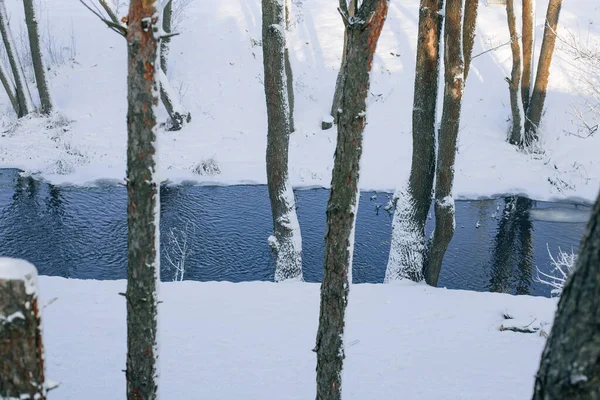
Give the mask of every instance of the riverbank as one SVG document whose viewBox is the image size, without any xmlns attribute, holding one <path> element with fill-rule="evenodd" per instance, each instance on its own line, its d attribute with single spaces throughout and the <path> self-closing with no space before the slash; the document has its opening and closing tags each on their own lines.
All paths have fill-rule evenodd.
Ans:
<svg viewBox="0 0 600 400">
<path fill-rule="evenodd" d="M 351 285 L 347 317 L 346 358 L 343 380 L 345 399 L 373 399 L 523 399 L 531 397 L 534 379 L 545 340 L 539 333 L 519 333 L 498 330 L 503 326 L 514 325 L 549 331 L 557 299 L 439 289 L 414 284 L 384 285 Z M 316 358 L 313 352 L 319 309 L 319 284 L 304 284 L 187 282 L 165 283 L 160 286 L 160 388 L 164 398 L 183 399 L 201 398 L 220 399 L 314 399 Z M 126 324 L 125 299 L 117 293 L 125 291 L 126 281 L 87 281 L 40 276 L 40 290 L 43 299 L 59 298 L 44 310 L 43 317 L 48 378 L 62 383 L 52 396 L 65 400 L 87 399 L 96 400 L 122 398 L 125 388 Z"/>
<path fill-rule="evenodd" d="M 190 2 L 178 30 L 182 34 L 172 40 L 169 76 L 194 120 L 180 131 L 159 134 L 159 172 L 161 179 L 173 182 L 224 184 L 265 183 L 266 116 L 262 75 L 261 21 L 259 0 L 226 0 L 218 3 Z M 2 136 L 0 140 L 0 168 L 20 168 L 54 182 L 83 185 L 124 180 L 126 167 L 126 44 L 78 2 L 56 0 L 42 8 L 39 31 L 50 33 L 63 61 L 51 64 L 50 85 L 58 109 L 69 122 L 66 127 L 60 117 L 49 120 L 26 119 L 15 125 L 4 93 L 0 93 Z M 600 161 L 595 150 L 600 148 L 600 134 L 585 139 L 572 135 L 579 127 L 572 108 L 586 98 L 577 65 L 557 40 L 557 53 L 553 60 L 541 138 L 543 154 L 534 155 L 522 154 L 505 141 L 510 111 L 505 77 L 511 73 L 510 46 L 503 46 L 474 58 L 466 87 L 456 163 L 455 197 L 471 199 L 496 197 L 500 194 L 522 194 L 536 200 L 595 200 L 600 182 Z M 290 145 L 290 176 L 294 187 L 327 187 L 330 183 L 336 137 L 335 128 L 324 132 L 319 128 L 323 114 L 328 114 L 342 49 L 343 27 L 334 1 L 295 0 L 292 29 L 289 40 L 295 83 L 297 131 L 292 134 Z M 418 11 L 418 1 L 408 5 L 391 4 L 374 62 L 360 183 L 362 189 L 392 191 L 405 181 L 410 167 L 412 98 Z M 591 6 L 588 0 L 574 0 L 564 4 L 558 32 L 572 33 L 592 46 L 600 37 L 596 22 L 600 16 L 600 5 Z M 474 51 L 476 55 L 509 41 L 504 6 L 485 6 L 482 1 Z M 547 1 L 537 2 L 536 43 L 539 52 Z M 16 0 L 7 0 L 15 35 L 19 28 L 22 5 Z"/>
</svg>

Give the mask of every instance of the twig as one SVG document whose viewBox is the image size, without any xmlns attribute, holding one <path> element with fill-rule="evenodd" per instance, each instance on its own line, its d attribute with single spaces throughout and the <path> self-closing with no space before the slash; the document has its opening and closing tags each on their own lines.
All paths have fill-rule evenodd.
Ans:
<svg viewBox="0 0 600 400">
<path fill-rule="evenodd" d="M 509 42 L 504 43 L 486 50 L 471 57 L 471 59 L 474 59 L 480 56 L 489 52 L 494 51 L 500 48 L 511 44 L 511 40 L 507 41 Z"/>
</svg>

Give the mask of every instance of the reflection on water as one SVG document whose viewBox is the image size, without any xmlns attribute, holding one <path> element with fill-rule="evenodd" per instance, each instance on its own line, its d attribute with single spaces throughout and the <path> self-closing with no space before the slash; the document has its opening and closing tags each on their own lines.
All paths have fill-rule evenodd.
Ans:
<svg viewBox="0 0 600 400">
<path fill-rule="evenodd" d="M 42 274 L 85 279 L 124 279 L 126 275 L 126 189 L 120 185 L 89 188 L 50 185 L 22 175 L 15 170 L 0 170 L 0 255 L 23 258 L 33 262 Z M 549 295 L 550 289 L 532 280 L 536 266 L 546 273 L 550 268 L 546 246 L 555 251 L 560 247 L 564 250 L 577 249 L 585 227 L 583 216 L 590 208 L 534 201 L 520 197 L 508 197 L 501 200 L 456 201 L 457 230 L 445 256 L 439 284 L 449 288 L 542 295 Z M 274 264 L 266 239 L 270 235 L 271 219 L 266 186 L 245 186 L 205 187 L 181 185 L 161 188 L 161 279 L 172 280 L 177 272 L 169 264 L 167 255 L 173 255 L 174 244 L 168 240 L 170 231 L 180 235 L 187 231 L 189 251 L 184 278 L 203 281 L 216 280 L 242 281 L 257 280 L 273 280 Z M 388 254 L 391 231 L 391 214 L 385 211 L 392 196 L 387 193 L 363 192 L 357 218 L 353 279 L 355 283 L 379 283 L 383 281 Z M 304 276 L 307 281 L 318 282 L 322 278 L 327 190 L 296 190 L 299 219 L 303 237 L 303 260 Z M 432 233 L 434 219 L 429 218 L 427 231 Z"/>
</svg>

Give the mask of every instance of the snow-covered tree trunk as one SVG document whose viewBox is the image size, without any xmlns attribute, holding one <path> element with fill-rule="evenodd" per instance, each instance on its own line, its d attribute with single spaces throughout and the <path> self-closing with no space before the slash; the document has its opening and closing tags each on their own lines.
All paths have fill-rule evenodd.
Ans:
<svg viewBox="0 0 600 400">
<path fill-rule="evenodd" d="M 521 93 L 524 115 L 527 115 L 531 93 L 531 87 L 533 67 L 534 28 L 534 0 L 522 0 L 522 35 L 521 39 L 522 43 L 522 64 Z"/>
<path fill-rule="evenodd" d="M 343 360 L 345 356 L 343 339 L 345 312 L 348 298 L 354 241 L 354 229 L 358 203 L 358 185 L 363 133 L 366 121 L 366 101 L 370 84 L 370 69 L 378 40 L 387 15 L 388 7 L 388 0 L 364 0 L 353 19 L 349 17 L 346 0 L 340 0 L 340 9 L 346 26 L 347 42 L 343 75 L 343 92 L 341 100 L 341 111 L 338 115 L 338 132 L 330 195 L 326 212 L 327 222 L 325 241 L 325 252 L 324 273 L 321 290 L 320 316 L 315 349 L 317 356 L 317 400 L 341 400 Z"/>
<path fill-rule="evenodd" d="M 600 278 L 600 195 L 596 202 L 583 240 L 578 255 L 575 269 L 568 279 L 562 292 L 553 326 L 542 355 L 539 370 L 536 377 L 533 400 L 562 399 L 592 400 L 600 398 Z"/>
<path fill-rule="evenodd" d="M 510 36 L 512 59 L 512 68 L 510 78 L 506 78 L 509 88 L 512 123 L 511 131 L 509 137 L 509 142 L 515 145 L 522 146 L 524 139 L 523 135 L 524 125 L 524 116 L 522 98 L 520 94 L 521 86 L 521 47 L 519 43 L 519 35 L 517 29 L 514 5 L 514 0 L 506 0 L 507 19 Z"/>
<path fill-rule="evenodd" d="M 453 187 L 457 137 L 459 129 L 462 98 L 464 86 L 464 66 L 462 40 L 462 0 L 447 0 L 445 10 L 444 43 L 444 75 L 445 79 L 443 109 L 439 137 L 437 160 L 435 192 L 435 217 L 436 223 L 428 261 L 425 273 L 426 282 L 430 285 L 437 286 L 439 276 L 444 256 L 455 230 L 455 208 L 452 190 Z"/>
<path fill-rule="evenodd" d="M 337 125 L 337 117 L 338 111 L 341 107 L 341 100 L 343 92 L 343 82 L 344 84 L 343 76 L 345 68 L 346 58 L 347 50 L 346 52 L 347 42 L 347 37 L 348 33 L 345 29 L 342 56 L 341 65 L 337 76 L 335 89 L 330 114 L 334 119 L 334 121 Z M 349 0 L 348 11 L 348 17 L 350 18 L 354 16 L 356 12 L 358 0 Z"/>
<path fill-rule="evenodd" d="M 528 117 L 525 124 L 525 145 L 529 146 L 538 139 L 538 130 L 543 111 L 546 94 L 550 72 L 550 68 L 555 46 L 557 30 L 562 0 L 550 0 L 547 11 L 544 33 L 533 91 L 528 109 Z"/>
<path fill-rule="evenodd" d="M 463 51 L 465 84 L 466 83 L 471 64 L 472 52 L 476 35 L 477 19 L 479 0 L 465 0 L 464 8 L 463 31 Z"/>
<path fill-rule="evenodd" d="M 23 260 L 0 258 L 0 399 L 46 399 L 46 388 L 44 368 L 44 354 L 42 341 L 40 308 L 38 302 L 37 271 L 34 266 Z"/>
<path fill-rule="evenodd" d="M 162 74 L 160 81 L 160 97 L 170 118 L 170 130 L 180 130 L 184 123 L 191 121 L 191 114 L 184 108 L 182 103 L 179 101 L 177 93 L 174 91 L 167 78 L 168 57 L 170 48 L 170 38 L 168 37 L 162 40 L 160 45 L 161 49 L 160 61 Z M 172 1 L 167 1 L 163 13 L 162 27 L 165 33 L 171 33 L 172 29 L 172 22 L 173 14 Z"/>
<path fill-rule="evenodd" d="M 394 195 L 396 202 L 396 209 L 392 226 L 391 245 L 384 283 L 388 283 L 392 281 L 406 278 L 415 281 L 422 281 L 426 248 L 425 229 L 427 216 L 431 203 L 435 168 L 436 106 L 437 102 L 439 67 L 439 49 L 441 29 L 443 19 L 441 7 L 443 3 L 439 0 L 421 0 L 420 7 L 412 118 L 413 145 L 411 170 L 408 187 L 399 188 Z"/>
<path fill-rule="evenodd" d="M 30 48 L 32 59 L 34 73 L 40 99 L 41 113 L 47 115 L 51 113 L 53 109 L 53 106 L 46 76 L 46 72 L 42 58 L 37 17 L 34 5 L 33 0 L 23 0 L 26 24 L 28 33 Z"/>
<path fill-rule="evenodd" d="M 268 188 L 273 220 L 273 233 L 269 238 L 269 243 L 276 259 L 275 282 L 292 279 L 302 280 L 301 234 L 297 216 L 294 195 L 289 181 L 288 162 L 290 128 L 289 109 L 285 61 L 285 11 L 284 0 L 262 0 L 262 32 L 264 68 L 264 87 L 267 107 L 268 125 L 266 160 Z"/>
<path fill-rule="evenodd" d="M 156 175 L 156 109 L 158 104 L 159 88 L 158 75 L 160 71 L 159 44 L 161 31 L 160 4 L 157 0 L 131 0 L 130 4 L 127 37 L 128 61 L 128 124 L 127 173 L 128 205 L 128 239 L 127 332 L 128 349 L 126 366 L 127 398 L 150 400 L 158 398 L 158 310 L 159 256 L 159 180 Z"/>
<path fill-rule="evenodd" d="M 22 117 L 28 114 L 34 110 L 24 74 L 16 49 L 15 43 L 10 28 L 10 21 L 7 14 L 5 0 L 0 0 L 0 31 L 12 72 L 15 83 L 16 96 L 19 106 L 18 116 Z"/>
</svg>

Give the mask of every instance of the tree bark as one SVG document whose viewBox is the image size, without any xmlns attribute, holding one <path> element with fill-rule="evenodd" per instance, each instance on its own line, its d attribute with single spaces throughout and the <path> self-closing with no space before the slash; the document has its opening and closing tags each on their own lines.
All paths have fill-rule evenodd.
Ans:
<svg viewBox="0 0 600 400">
<path fill-rule="evenodd" d="M 49 90 L 48 82 L 46 76 L 46 72 L 42 58 L 37 18 L 36 11 L 34 7 L 33 0 L 23 0 L 25 17 L 28 34 L 31 53 L 34 73 L 40 99 L 41 111 L 42 114 L 48 115 L 53 111 L 53 106 Z"/>
<path fill-rule="evenodd" d="M 477 19 L 479 0 L 465 0 L 463 26 L 463 48 L 464 70 L 464 79 L 466 83 L 471 64 L 472 52 L 476 35 Z"/>
<path fill-rule="evenodd" d="M 521 94 L 524 113 L 524 117 L 528 112 L 529 104 L 531 93 L 531 86 L 533 66 L 534 26 L 534 15 L 533 0 L 522 0 L 522 56 L 522 63 Z"/>
<path fill-rule="evenodd" d="M 556 40 L 556 35 L 562 0 L 550 0 L 547 11 L 544 33 L 542 44 L 532 96 L 529 104 L 528 115 L 525 126 L 525 145 L 530 146 L 533 142 L 537 141 L 539 125 L 541 120 L 546 94 L 550 72 L 550 68 Z"/>
<path fill-rule="evenodd" d="M 507 19 L 511 42 L 512 64 L 511 77 L 506 79 L 509 86 L 510 102 L 511 108 L 512 126 L 509 138 L 511 144 L 523 146 L 523 117 L 522 98 L 519 93 L 520 88 L 521 70 L 521 49 L 519 43 L 519 37 L 516 26 L 516 20 L 514 6 L 514 0 L 506 0 Z"/>
<path fill-rule="evenodd" d="M 33 110 L 33 106 L 29 94 L 26 81 L 23 72 L 21 64 L 17 54 L 12 34 L 10 30 L 10 24 L 6 9 L 5 0 L 0 0 L 0 33 L 2 37 L 9 62 L 15 83 L 16 96 L 19 106 L 18 118 L 23 117 Z"/>
<path fill-rule="evenodd" d="M 600 195 L 596 202 L 579 251 L 575 269 L 567 280 L 560 299 L 552 330 L 545 346 L 536 378 L 533 400 L 568 399 L 592 400 L 600 398 L 600 329 L 600 274 Z"/>
<path fill-rule="evenodd" d="M 337 117 L 338 111 L 341 107 L 341 101 L 343 90 L 343 75 L 345 68 L 346 59 L 347 38 L 348 32 L 345 26 L 343 47 L 341 64 L 340 69 L 337 76 L 336 82 L 330 115 L 334 118 L 334 121 L 337 125 Z M 357 9 L 357 0 L 350 0 L 348 7 L 348 16 L 352 18 L 355 14 Z"/>
<path fill-rule="evenodd" d="M 10 80 L 9 76 L 6 71 L 1 61 L 0 64 L 0 80 L 6 92 L 9 99 L 14 110 L 17 115 L 19 114 L 19 104 L 17 99 L 15 95 L 14 89 Z"/>
<path fill-rule="evenodd" d="M 127 167 L 128 211 L 128 243 L 127 330 L 128 345 L 126 378 L 127 382 L 127 399 L 156 400 L 158 391 L 158 365 L 157 316 L 158 310 L 157 287 L 159 279 L 159 233 L 158 229 L 159 209 L 159 182 L 155 176 L 156 110 L 158 88 L 159 56 L 160 6 L 158 1 L 131 0 L 127 38 L 128 47 L 128 113 L 127 117 L 128 133 Z"/>
<path fill-rule="evenodd" d="M 428 211 L 431 205 L 433 184 L 435 173 L 435 144 L 436 110 L 438 89 L 440 36 L 443 18 L 440 12 L 443 8 L 443 0 L 421 0 L 420 7 L 412 121 L 412 136 L 413 142 L 411 171 L 407 189 L 401 189 L 396 192 L 396 209 L 392 226 L 392 236 L 385 283 L 400 279 L 410 279 L 417 282 L 423 280 L 423 266 L 426 249 L 425 228 Z"/>
<path fill-rule="evenodd" d="M 429 258 L 425 272 L 425 278 L 428 285 L 437 286 L 438 280 L 444 255 L 453 236 L 455 228 L 454 201 L 452 193 L 457 136 L 459 129 L 462 97 L 464 86 L 464 69 L 462 39 L 462 0 L 447 0 L 445 11 L 444 41 L 445 45 L 444 60 L 444 72 L 445 80 L 443 109 L 439 137 L 437 161 L 435 193 L 435 213 L 436 223 Z"/>
<path fill-rule="evenodd" d="M 348 298 L 354 238 L 354 230 L 358 198 L 359 165 L 362 151 L 362 136 L 366 121 L 366 100 L 370 83 L 369 75 L 377 43 L 387 15 L 388 0 L 363 0 L 361 7 L 357 11 L 355 18 L 349 18 L 345 0 L 340 0 L 340 6 L 346 25 L 347 42 L 343 75 L 342 79 L 343 89 L 341 100 L 342 112 L 338 114 L 338 132 L 330 195 L 326 212 L 327 220 L 325 247 L 324 273 L 321 289 L 321 299 L 319 323 L 315 349 L 317 356 L 317 400 L 341 400 L 341 372 L 345 356 L 343 340 L 345 311 Z"/>
<path fill-rule="evenodd" d="M 268 126 L 266 160 L 268 188 L 273 220 L 273 234 L 269 239 L 269 243 L 274 253 L 276 261 L 275 282 L 292 279 L 302 281 L 301 235 L 297 216 L 294 196 L 288 174 L 288 161 L 290 126 L 285 59 L 285 33 L 284 4 L 283 0 L 262 0 L 262 33 L 264 68 L 264 86 L 267 106 Z"/>
<path fill-rule="evenodd" d="M 44 360 L 41 329 L 41 319 L 36 286 L 37 272 L 34 266 L 21 260 L 4 259 L 0 258 L 0 399 L 46 399 L 46 392 L 44 368 Z"/>
</svg>

